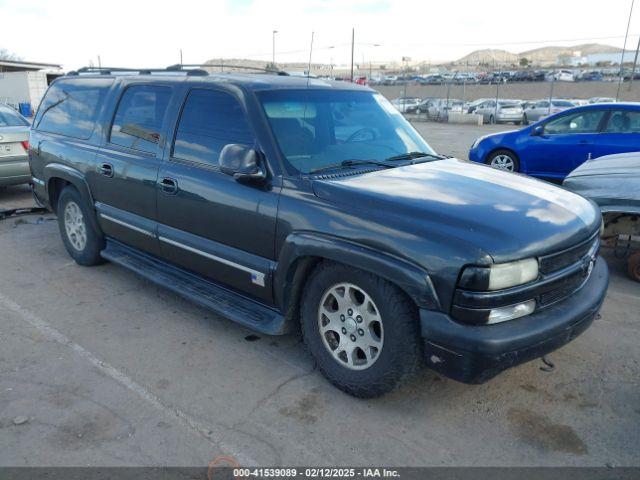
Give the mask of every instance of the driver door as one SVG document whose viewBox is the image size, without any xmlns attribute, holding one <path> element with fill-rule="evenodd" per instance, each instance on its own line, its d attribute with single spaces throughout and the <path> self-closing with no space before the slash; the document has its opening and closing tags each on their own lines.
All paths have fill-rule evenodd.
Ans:
<svg viewBox="0 0 640 480">
<path fill-rule="evenodd" d="M 181 110 L 165 148 L 165 159 L 158 174 L 157 197 L 158 233 L 163 257 L 191 271 L 270 303 L 272 299 L 271 274 L 274 263 L 275 228 L 279 190 L 271 185 L 257 186 L 239 183 L 231 176 L 220 171 L 218 161 L 221 150 L 228 144 L 241 144 L 254 147 L 257 141 L 242 104 L 235 95 L 225 90 L 206 87 L 194 87 L 186 93 Z"/>
</svg>

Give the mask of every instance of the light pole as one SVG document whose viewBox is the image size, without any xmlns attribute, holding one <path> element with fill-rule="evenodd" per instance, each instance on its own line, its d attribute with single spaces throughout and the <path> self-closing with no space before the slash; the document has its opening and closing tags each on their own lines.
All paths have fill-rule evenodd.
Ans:
<svg viewBox="0 0 640 480">
<path fill-rule="evenodd" d="M 272 64 L 275 69 L 275 37 L 278 32 L 277 30 L 273 30 L 272 33 Z"/>
<path fill-rule="evenodd" d="M 631 4 L 630 9 L 628 21 L 625 35 L 623 47 L 621 55 L 620 64 L 619 78 L 617 91 L 616 96 L 616 102 L 619 101 L 621 85 L 622 85 L 624 73 L 623 64 L 624 66 L 624 58 L 626 51 L 627 40 L 629 32 L 629 29 L 633 11 L 635 0 L 631 0 Z"/>
</svg>

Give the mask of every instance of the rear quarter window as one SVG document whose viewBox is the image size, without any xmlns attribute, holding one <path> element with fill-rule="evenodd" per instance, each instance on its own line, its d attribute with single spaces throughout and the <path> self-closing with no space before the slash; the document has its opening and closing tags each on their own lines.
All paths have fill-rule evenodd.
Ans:
<svg viewBox="0 0 640 480">
<path fill-rule="evenodd" d="M 67 79 L 57 81 L 49 88 L 41 104 L 33 124 L 36 130 L 82 139 L 88 139 L 94 130 L 97 117 L 107 92 L 113 82 L 113 79 Z"/>
</svg>

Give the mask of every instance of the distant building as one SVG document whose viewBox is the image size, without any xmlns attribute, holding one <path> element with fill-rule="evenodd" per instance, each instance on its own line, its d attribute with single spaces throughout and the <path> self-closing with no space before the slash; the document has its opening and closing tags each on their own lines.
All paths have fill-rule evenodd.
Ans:
<svg viewBox="0 0 640 480">
<path fill-rule="evenodd" d="M 557 61 L 557 65 L 577 67 L 579 66 L 614 65 L 619 65 L 622 54 L 621 52 L 610 52 L 608 53 L 598 53 L 583 55 L 566 55 L 558 56 Z M 634 61 L 635 51 L 625 51 L 623 63 L 631 63 Z"/>
<path fill-rule="evenodd" d="M 5 103 L 17 108 L 19 104 L 30 104 L 32 112 L 36 110 L 50 82 L 63 74 L 61 65 L 35 62 L 7 60 L 0 60 L 0 103 Z"/>
</svg>

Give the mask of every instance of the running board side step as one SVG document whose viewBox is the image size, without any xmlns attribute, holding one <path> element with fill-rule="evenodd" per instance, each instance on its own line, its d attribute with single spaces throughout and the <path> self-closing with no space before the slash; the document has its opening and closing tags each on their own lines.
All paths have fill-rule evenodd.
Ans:
<svg viewBox="0 0 640 480">
<path fill-rule="evenodd" d="M 101 256 L 106 260 L 124 267 L 159 285 L 168 289 L 216 313 L 255 331 L 269 335 L 280 335 L 286 333 L 284 317 L 276 310 L 180 268 L 111 239 L 107 239 L 106 248 L 101 252 Z"/>
</svg>

